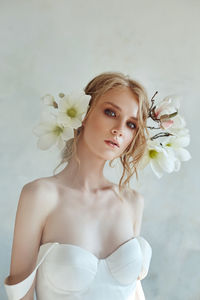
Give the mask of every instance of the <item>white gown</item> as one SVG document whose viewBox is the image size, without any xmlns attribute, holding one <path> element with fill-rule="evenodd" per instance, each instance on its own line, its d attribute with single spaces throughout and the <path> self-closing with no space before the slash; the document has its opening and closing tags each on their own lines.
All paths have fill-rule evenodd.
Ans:
<svg viewBox="0 0 200 300">
<path fill-rule="evenodd" d="M 134 293 L 138 275 L 142 279 L 147 275 L 152 255 L 152 248 L 144 237 L 139 236 L 130 239 L 121 245 L 110 255 L 103 259 L 99 259 L 93 254 L 87 250 L 75 245 L 69 244 L 62 244 L 55 242 L 41 245 L 39 251 L 36 266 L 32 273 L 22 281 L 13 285 L 7 285 L 7 276 L 4 282 L 4 286 L 9 300 L 18 300 L 24 297 L 29 290 L 36 275 L 35 289 L 37 300 L 126 300 Z"/>
</svg>

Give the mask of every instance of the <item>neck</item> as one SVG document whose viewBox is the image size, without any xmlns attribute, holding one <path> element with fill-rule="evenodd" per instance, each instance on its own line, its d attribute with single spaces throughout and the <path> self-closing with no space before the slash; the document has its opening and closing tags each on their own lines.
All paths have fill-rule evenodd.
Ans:
<svg viewBox="0 0 200 300">
<path fill-rule="evenodd" d="M 89 147 L 84 143 L 83 139 L 79 139 L 77 145 L 77 155 L 80 161 L 80 167 L 74 156 L 70 160 L 67 165 L 59 174 L 62 178 L 64 183 L 71 188 L 76 189 L 84 193 L 93 193 L 106 186 L 108 186 L 108 182 L 104 176 L 103 173 L 104 166 L 107 161 L 100 157 L 89 149 Z"/>
</svg>

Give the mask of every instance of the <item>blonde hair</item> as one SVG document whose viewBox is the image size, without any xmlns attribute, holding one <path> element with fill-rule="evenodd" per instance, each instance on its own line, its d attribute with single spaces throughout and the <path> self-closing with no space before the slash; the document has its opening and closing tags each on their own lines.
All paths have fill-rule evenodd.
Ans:
<svg viewBox="0 0 200 300">
<path fill-rule="evenodd" d="M 138 165 L 144 154 L 147 146 L 147 139 L 145 135 L 145 130 L 148 137 L 149 135 L 146 122 L 148 117 L 149 105 L 147 93 L 143 85 L 136 81 L 123 74 L 119 72 L 105 72 L 95 77 L 88 83 L 84 89 L 85 94 L 91 96 L 88 109 L 85 116 L 86 120 L 90 114 L 94 109 L 99 98 L 109 90 L 118 87 L 129 87 L 138 100 L 138 125 L 134 139 L 120 156 L 120 161 L 123 167 L 123 172 L 119 182 L 119 187 L 120 195 L 123 188 L 130 187 L 130 181 L 131 177 L 135 174 L 138 181 Z M 65 162 L 69 162 L 70 159 L 74 156 L 80 167 L 80 161 L 78 158 L 76 150 L 77 150 L 77 142 L 81 134 L 81 130 L 83 126 L 80 127 L 74 130 L 74 138 L 68 140 L 61 154 L 61 161 L 58 166 L 54 170 L 54 175 L 56 169 Z M 112 167 L 113 160 L 109 161 L 109 166 Z M 127 177 L 122 184 L 122 181 L 126 175 Z"/>
</svg>

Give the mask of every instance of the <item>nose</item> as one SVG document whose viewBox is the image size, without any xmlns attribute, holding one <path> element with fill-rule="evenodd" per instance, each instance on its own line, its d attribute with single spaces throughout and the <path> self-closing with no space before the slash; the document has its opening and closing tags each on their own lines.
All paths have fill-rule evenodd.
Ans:
<svg viewBox="0 0 200 300">
<path fill-rule="evenodd" d="M 118 129 L 114 128 L 116 129 L 112 129 L 111 132 L 116 135 L 121 136 L 122 134 L 122 130 Z"/>
</svg>

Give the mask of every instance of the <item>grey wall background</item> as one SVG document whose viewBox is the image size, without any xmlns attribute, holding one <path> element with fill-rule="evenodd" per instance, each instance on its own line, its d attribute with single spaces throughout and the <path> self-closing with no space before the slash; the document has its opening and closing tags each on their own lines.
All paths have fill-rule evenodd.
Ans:
<svg viewBox="0 0 200 300">
<path fill-rule="evenodd" d="M 149 274 L 142 283 L 147 300 L 200 300 L 200 294 L 200 249 L 199 228 L 200 224 L 199 211 L 200 207 L 198 186 L 199 180 L 199 103 L 200 63 L 199 20 L 200 2 L 194 0 L 162 1 L 154 0 L 94 1 L 90 0 L 56 1 L 49 0 L 37 1 L 6 1 L 0 0 L 0 63 L 1 145 L 0 149 L 1 169 L 1 208 L 0 212 L 1 228 L 0 244 L 1 262 L 0 272 L 1 280 L 0 299 L 6 299 L 3 282 L 9 271 L 15 215 L 20 192 L 24 184 L 39 177 L 52 175 L 53 168 L 59 163 L 59 154 L 56 148 L 44 152 L 36 148 L 36 137 L 32 135 L 32 128 L 38 122 L 41 109 L 39 98 L 47 92 L 56 96 L 61 91 L 66 92 L 70 89 L 82 89 L 92 77 L 103 71 L 121 71 L 141 81 L 146 87 L 150 98 L 158 89 L 158 99 L 170 94 L 182 94 L 181 113 L 185 118 L 191 135 L 191 143 L 187 148 L 193 157 L 190 161 L 183 163 L 180 171 L 170 175 L 166 173 L 162 179 L 157 179 L 148 166 L 140 176 L 140 183 L 132 183 L 145 197 L 145 208 L 141 235 L 145 237 L 152 246 L 153 254 Z M 117 182 L 118 178 L 112 170 L 106 167 L 105 171 L 110 180 Z"/>
</svg>

